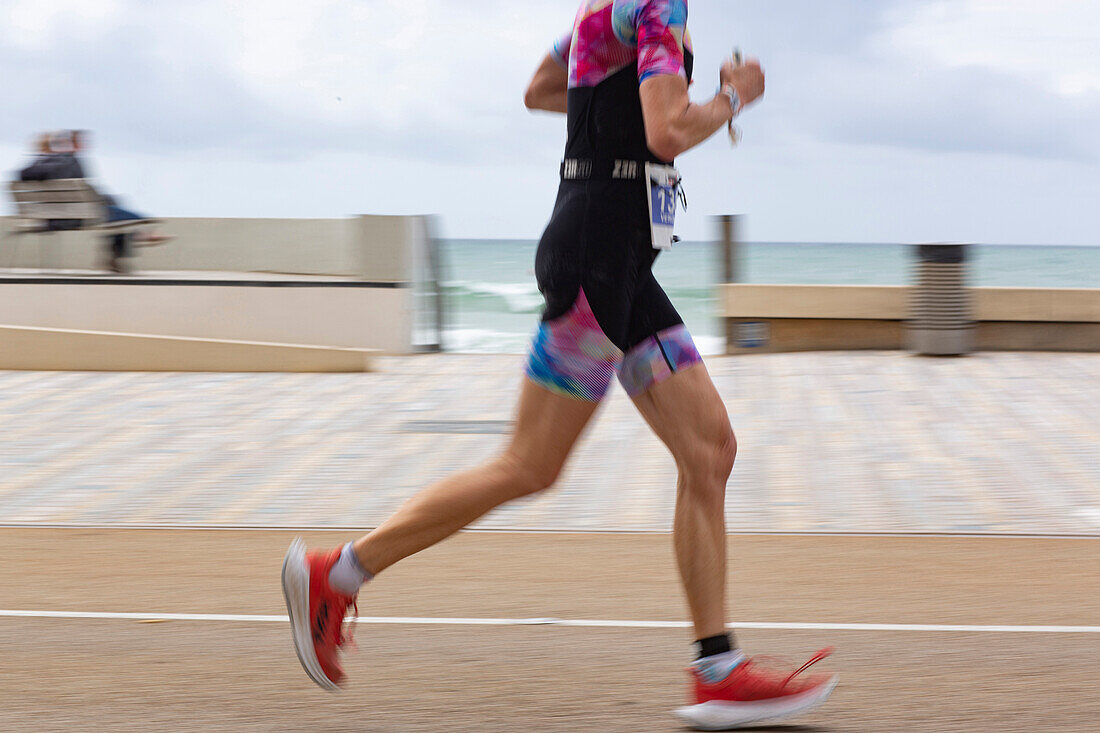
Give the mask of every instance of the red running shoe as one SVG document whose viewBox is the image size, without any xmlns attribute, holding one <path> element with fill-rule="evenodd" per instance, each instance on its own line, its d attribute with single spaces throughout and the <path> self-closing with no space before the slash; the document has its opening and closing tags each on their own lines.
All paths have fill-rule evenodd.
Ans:
<svg viewBox="0 0 1100 733">
<path fill-rule="evenodd" d="M 823 674 L 799 677 L 804 670 L 832 653 L 832 647 L 819 652 L 804 665 L 792 672 L 769 667 L 767 657 L 746 658 L 731 671 L 725 679 L 714 683 L 708 683 L 694 667 L 688 670 L 693 678 L 695 704 L 676 710 L 676 715 L 684 722 L 699 730 L 729 730 L 750 724 L 784 718 L 808 711 L 822 704 L 829 696 L 838 682 L 837 675 Z"/>
<path fill-rule="evenodd" d="M 353 618 L 358 612 L 356 602 L 357 596 L 346 596 L 331 587 L 328 581 L 330 570 L 340 555 L 341 547 L 329 552 L 307 551 L 304 542 L 299 538 L 292 543 L 285 556 L 282 571 L 282 583 L 296 651 L 302 666 L 313 681 L 326 690 L 337 691 L 345 676 L 339 662 L 339 649 L 351 639 L 343 633 L 344 620 L 351 606 Z"/>
</svg>

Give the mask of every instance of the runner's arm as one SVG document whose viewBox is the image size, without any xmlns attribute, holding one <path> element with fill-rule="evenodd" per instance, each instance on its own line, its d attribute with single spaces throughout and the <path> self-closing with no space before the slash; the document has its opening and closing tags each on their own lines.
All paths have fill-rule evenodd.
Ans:
<svg viewBox="0 0 1100 733">
<path fill-rule="evenodd" d="M 721 94 L 703 105 L 692 104 L 689 97 L 687 81 L 680 75 L 664 74 L 650 77 L 641 83 L 640 92 L 647 142 L 652 152 L 660 158 L 669 161 L 704 141 L 729 122 L 733 117 L 728 96 Z M 751 60 L 742 67 L 723 66 L 721 81 L 734 85 L 742 102 L 742 108 L 759 97 L 764 92 L 764 77 L 758 62 Z"/>
<path fill-rule="evenodd" d="M 566 69 L 548 52 L 539 66 L 526 91 L 524 101 L 527 108 L 531 110 L 540 110 L 561 113 L 567 112 L 566 102 L 568 77 Z"/>
</svg>

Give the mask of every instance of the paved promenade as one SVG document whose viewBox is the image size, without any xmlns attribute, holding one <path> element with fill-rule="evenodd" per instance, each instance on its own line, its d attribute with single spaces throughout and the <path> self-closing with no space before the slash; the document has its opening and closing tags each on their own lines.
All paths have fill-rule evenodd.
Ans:
<svg viewBox="0 0 1100 733">
<path fill-rule="evenodd" d="M 359 596 L 358 650 L 345 655 L 348 689 L 337 696 L 320 691 L 303 673 L 293 651 L 277 574 L 284 550 L 296 532 L 0 529 L 6 559 L 0 566 L 0 646 L 0 719 L 5 733 L 200 731 L 207 733 L 411 733 L 576 733 L 581 732 L 684 733 L 670 711 L 684 703 L 690 639 L 669 537 L 649 534 L 466 533 L 415 556 L 380 575 Z M 1095 539 L 930 537 L 732 536 L 730 606 L 739 641 L 750 651 L 803 659 L 829 643 L 838 652 L 818 667 L 840 674 L 840 685 L 828 705 L 787 725 L 755 730 L 794 733 L 1075 733 L 1095 730 L 1100 708 L 1095 672 L 1100 545 Z M 306 532 L 311 546 L 332 547 L 349 532 Z M 3 609 L 27 609 L 26 616 L 3 615 Z M 574 625 L 544 623 L 549 618 L 571 620 Z"/>
<path fill-rule="evenodd" d="M 358 375 L 113 374 L 0 372 L 0 524 L 60 524 L 372 527 L 425 483 L 491 455 L 507 426 L 523 360 L 519 356 L 435 355 L 381 359 L 378 373 Z M 1100 535 L 1100 356 L 1084 354 L 983 354 L 963 359 L 932 360 L 893 353 L 770 354 L 707 361 L 738 430 L 740 451 L 728 497 L 730 531 L 974 532 Z M 553 492 L 500 509 L 480 524 L 487 528 L 665 531 L 671 524 L 675 477 L 672 461 L 617 386 Z"/>
</svg>

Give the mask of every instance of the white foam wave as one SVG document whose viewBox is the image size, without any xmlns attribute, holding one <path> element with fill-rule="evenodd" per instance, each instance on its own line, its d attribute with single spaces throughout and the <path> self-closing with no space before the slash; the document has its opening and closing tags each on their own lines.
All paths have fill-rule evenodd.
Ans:
<svg viewBox="0 0 1100 733">
<path fill-rule="evenodd" d="M 527 353 L 534 330 L 527 332 L 505 332 L 488 329 L 457 328 L 444 331 L 444 351 L 459 353 L 483 353 L 516 354 Z M 725 353 L 725 337 L 703 335 L 693 337 L 697 347 L 703 356 L 713 356 Z"/>
<path fill-rule="evenodd" d="M 711 356 L 724 354 L 726 347 L 726 339 L 722 336 L 715 336 L 703 335 L 697 336 L 693 335 L 693 339 L 699 352 L 705 356 Z"/>
<path fill-rule="evenodd" d="M 526 352 L 533 333 L 504 332 L 487 329 L 478 329 L 458 328 L 444 331 L 444 349 L 449 352 L 464 353 L 489 353 L 518 354 Z"/>
<path fill-rule="evenodd" d="M 450 290 L 456 290 L 463 294 L 491 296 L 503 299 L 510 312 L 519 313 L 538 312 L 543 306 L 543 297 L 534 283 L 509 283 L 455 280 L 444 283 L 444 287 Z"/>
</svg>

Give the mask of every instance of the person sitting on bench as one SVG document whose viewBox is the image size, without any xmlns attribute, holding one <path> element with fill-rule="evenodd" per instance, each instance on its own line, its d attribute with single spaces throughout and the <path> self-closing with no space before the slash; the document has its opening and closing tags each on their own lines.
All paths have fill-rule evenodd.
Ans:
<svg viewBox="0 0 1100 733">
<path fill-rule="evenodd" d="M 38 140 L 38 155 L 34 162 L 20 172 L 20 181 L 41 181 L 63 179 L 80 179 L 85 178 L 83 167 L 77 157 L 71 143 L 71 133 L 43 133 Z"/>
<path fill-rule="evenodd" d="M 66 152 L 59 152 L 66 143 L 63 134 L 55 133 L 42 133 L 37 140 L 38 155 L 30 165 L 20 171 L 20 181 L 42 181 L 64 179 L 85 179 L 83 167 L 72 151 Z M 54 219 L 46 221 L 46 230 L 51 231 L 62 231 L 80 229 L 84 223 L 80 220 L 60 219 Z"/>
<path fill-rule="evenodd" d="M 84 168 L 78 156 L 87 147 L 88 137 L 86 131 L 74 130 L 42 136 L 39 142 L 40 155 L 34 162 L 20 172 L 20 181 L 37 181 L 86 178 Z M 107 268 L 116 273 L 127 272 L 122 259 L 131 256 L 131 238 L 143 244 L 155 244 L 167 241 L 172 237 L 154 231 L 137 233 L 121 232 L 109 236 Z M 149 221 L 147 217 L 121 207 L 113 196 L 101 194 L 106 208 L 105 227 L 118 226 L 129 226 Z M 82 224 L 79 220 L 50 220 L 47 227 L 52 231 L 61 231 L 81 228 Z"/>
</svg>

